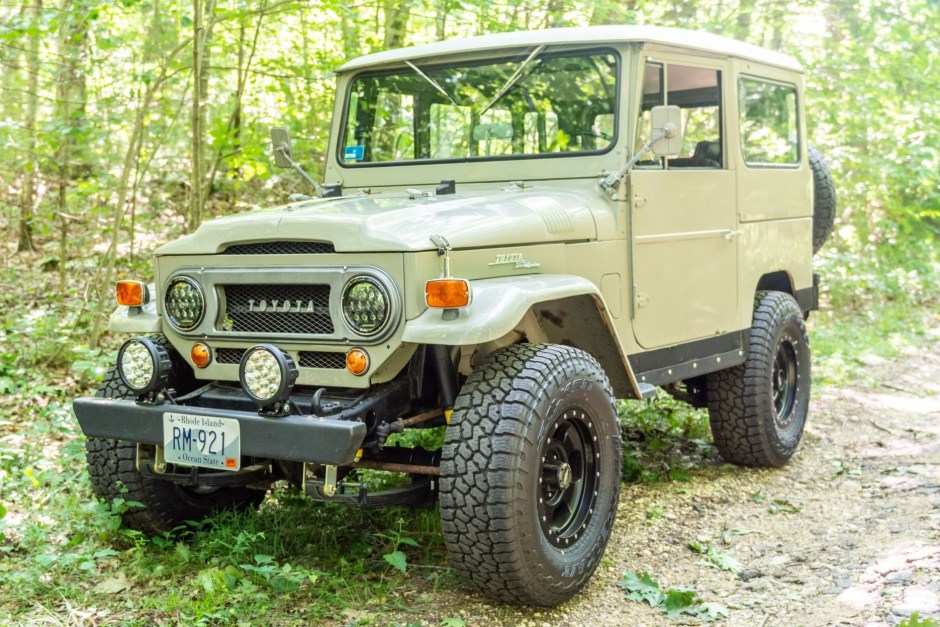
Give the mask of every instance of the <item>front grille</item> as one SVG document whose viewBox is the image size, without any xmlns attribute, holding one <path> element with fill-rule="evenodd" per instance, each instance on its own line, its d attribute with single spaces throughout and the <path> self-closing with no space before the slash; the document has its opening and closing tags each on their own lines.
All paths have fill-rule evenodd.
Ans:
<svg viewBox="0 0 940 627">
<path fill-rule="evenodd" d="M 336 253 L 333 244 L 329 242 L 311 241 L 273 241 L 231 245 L 224 250 L 222 254 L 233 255 L 260 254 L 265 255 L 288 254 L 329 254 Z"/>
<path fill-rule="evenodd" d="M 246 349 L 218 348 L 216 351 L 216 362 L 223 364 L 240 364 L 241 359 Z"/>
<path fill-rule="evenodd" d="M 345 353 L 328 352 L 300 351 L 299 358 L 301 367 L 329 369 L 342 369 L 346 367 L 346 358 Z"/>
<path fill-rule="evenodd" d="M 332 334 L 334 329 L 329 310 L 330 285 L 290 284 L 258 285 L 230 284 L 220 286 L 226 304 L 222 327 L 226 332 L 265 333 L 291 335 L 317 335 Z"/>
</svg>

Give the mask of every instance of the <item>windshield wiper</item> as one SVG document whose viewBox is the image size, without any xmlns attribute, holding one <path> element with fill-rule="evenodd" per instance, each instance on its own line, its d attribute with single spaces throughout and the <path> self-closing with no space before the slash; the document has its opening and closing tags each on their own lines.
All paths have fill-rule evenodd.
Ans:
<svg viewBox="0 0 940 627">
<path fill-rule="evenodd" d="M 535 57 L 544 50 L 545 45 L 540 45 L 523 61 L 514 73 L 504 84 L 497 93 L 479 113 L 480 117 L 484 114 L 510 90 L 520 79 L 524 70 Z"/>
<path fill-rule="evenodd" d="M 447 98 L 454 106 L 458 107 L 460 106 L 450 94 L 434 79 L 426 74 L 415 65 L 406 59 L 405 63 L 416 73 L 423 79 L 433 86 L 433 87 Z"/>
</svg>

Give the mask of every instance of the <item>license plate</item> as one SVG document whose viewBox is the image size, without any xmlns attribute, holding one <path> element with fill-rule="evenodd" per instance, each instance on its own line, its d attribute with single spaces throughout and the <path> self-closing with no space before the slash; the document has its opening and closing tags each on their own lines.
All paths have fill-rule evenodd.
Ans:
<svg viewBox="0 0 940 627">
<path fill-rule="evenodd" d="M 240 469 L 240 426 L 238 420 L 234 419 L 169 412 L 164 412 L 163 417 L 164 447 L 164 457 L 167 462 L 185 465 L 225 470 L 236 471 Z"/>
</svg>

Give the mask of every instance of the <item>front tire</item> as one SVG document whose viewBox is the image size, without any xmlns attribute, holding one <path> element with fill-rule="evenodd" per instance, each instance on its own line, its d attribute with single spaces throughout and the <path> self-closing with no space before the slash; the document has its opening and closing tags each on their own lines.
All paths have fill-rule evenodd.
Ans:
<svg viewBox="0 0 940 627">
<path fill-rule="evenodd" d="M 264 498 L 264 492 L 241 487 L 224 487 L 208 490 L 197 488 L 191 490 L 140 472 L 136 468 L 136 443 L 105 438 L 88 437 L 86 441 L 86 459 L 93 492 L 101 499 L 110 504 L 117 498 L 141 503 L 143 507 L 131 507 L 121 515 L 125 526 L 151 535 L 169 531 L 189 520 L 199 521 L 220 509 L 256 506 Z M 118 399 L 133 399 L 134 395 L 121 379 L 115 367 L 111 367 L 95 396 Z"/>
<path fill-rule="evenodd" d="M 620 430 L 609 381 L 598 363 L 586 353 L 566 346 L 519 344 L 495 351 L 472 373 L 458 397 L 442 451 L 440 500 L 443 534 L 453 568 L 482 593 L 509 602 L 552 607 L 571 598 L 585 585 L 598 565 L 609 538 L 618 504 L 621 468 Z"/>
<path fill-rule="evenodd" d="M 749 336 L 746 361 L 742 365 L 708 375 L 707 389 L 710 424 L 715 444 L 722 457 L 733 463 L 750 466 L 777 467 L 785 465 L 795 452 L 801 439 L 807 415 L 810 389 L 810 351 L 802 313 L 793 297 L 783 292 L 757 292 L 753 321 Z"/>
</svg>

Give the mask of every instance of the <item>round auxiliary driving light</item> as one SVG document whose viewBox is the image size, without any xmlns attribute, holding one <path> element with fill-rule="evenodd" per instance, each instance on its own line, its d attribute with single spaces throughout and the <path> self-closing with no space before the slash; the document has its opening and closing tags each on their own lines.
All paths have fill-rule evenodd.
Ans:
<svg viewBox="0 0 940 627">
<path fill-rule="evenodd" d="M 342 299 L 342 307 L 345 320 L 348 326 L 359 335 L 367 336 L 374 335 L 382 330 L 389 319 L 390 313 L 389 294 L 381 282 L 371 276 L 357 276 L 349 281 L 344 288 Z"/>
<path fill-rule="evenodd" d="M 244 390 L 260 407 L 284 402 L 289 399 L 298 374 L 298 370 L 291 356 L 276 346 L 269 344 L 261 344 L 248 349 L 242 357 L 239 369 L 239 377 Z"/>
<path fill-rule="evenodd" d="M 173 326 L 179 330 L 186 331 L 194 329 L 202 320 L 205 310 L 205 301 L 202 290 L 197 282 L 187 276 L 177 276 L 170 280 L 166 288 L 164 304 L 167 317 Z"/>
<path fill-rule="evenodd" d="M 165 387 L 171 370 L 171 363 L 169 355 L 165 348 L 148 338 L 134 338 L 124 343 L 118 353 L 117 362 L 119 376 L 124 384 L 140 396 Z"/>
</svg>

